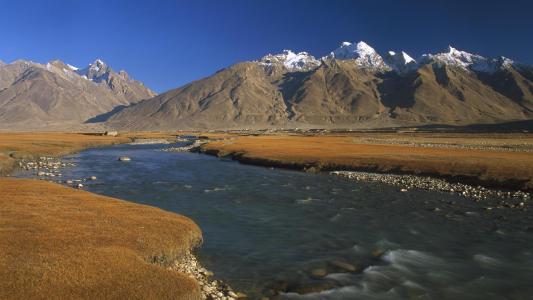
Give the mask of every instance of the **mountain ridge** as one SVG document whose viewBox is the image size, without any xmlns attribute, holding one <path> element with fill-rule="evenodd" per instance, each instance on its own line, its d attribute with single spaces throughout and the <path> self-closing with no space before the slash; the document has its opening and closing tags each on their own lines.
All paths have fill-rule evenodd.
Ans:
<svg viewBox="0 0 533 300">
<path fill-rule="evenodd" d="M 116 107 L 122 105 L 127 106 L 140 100 L 154 97 L 155 93 L 138 81 L 132 79 L 124 72 L 117 73 L 109 67 L 97 77 L 90 78 L 81 74 L 79 69 L 59 60 L 53 60 L 45 64 L 22 60 L 17 60 L 11 63 L 0 65 L 0 128 L 11 129 L 30 129 L 39 130 L 48 129 L 81 128 L 84 122 L 94 117 L 112 110 Z"/>
<path fill-rule="evenodd" d="M 120 129 L 220 129 L 265 128 L 321 127 L 334 128 L 370 128 L 435 124 L 464 125 L 525 120 L 533 118 L 533 93 L 532 73 L 528 68 L 506 58 L 488 58 L 449 47 L 445 52 L 423 55 L 416 60 L 403 51 L 390 51 L 384 57 L 364 42 L 355 43 L 343 42 L 340 47 L 318 60 L 308 53 L 285 50 L 280 54 L 270 54 L 258 60 L 238 63 L 209 76 L 126 108 L 110 117 L 108 125 Z"/>
<path fill-rule="evenodd" d="M 231 129 L 263 128 L 376 128 L 436 125 L 462 126 L 533 120 L 533 68 L 502 56 L 491 58 L 459 50 L 451 46 L 437 54 L 425 54 L 415 59 L 403 50 L 389 51 L 382 55 L 365 42 L 342 42 L 340 46 L 321 58 L 316 58 L 308 52 L 296 52 L 285 50 L 278 54 L 268 54 L 257 60 L 238 62 L 211 75 L 158 95 L 123 71 L 117 72 L 99 58 L 82 69 L 58 60 L 42 64 L 22 60 L 0 65 L 0 128 L 16 128 L 42 130 L 77 128 L 113 128 L 121 130 Z"/>
</svg>

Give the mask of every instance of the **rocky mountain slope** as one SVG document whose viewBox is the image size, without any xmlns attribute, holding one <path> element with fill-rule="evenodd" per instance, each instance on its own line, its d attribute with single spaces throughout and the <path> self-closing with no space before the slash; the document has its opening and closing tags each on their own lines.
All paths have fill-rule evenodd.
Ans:
<svg viewBox="0 0 533 300">
<path fill-rule="evenodd" d="M 74 128 L 79 128 L 81 124 L 119 107 L 129 105 L 143 99 L 151 98 L 156 94 L 140 82 L 131 79 L 125 71 L 116 72 L 99 59 L 84 69 L 79 69 L 58 60 L 52 61 L 46 64 L 41 64 L 29 61 L 19 60 L 8 64 L 0 63 L 0 129 L 49 130 L 64 130 Z"/>
<path fill-rule="evenodd" d="M 293 128 L 298 127 L 333 128 L 369 128 L 434 124 L 465 125 L 533 119 L 533 71 L 531 67 L 518 64 L 507 58 L 488 58 L 458 50 L 452 47 L 441 53 L 424 55 L 416 60 L 403 51 L 389 51 L 384 57 L 364 42 L 354 43 L 345 42 L 328 55 L 318 59 L 305 52 L 295 53 L 288 50 L 276 55 L 269 54 L 259 60 L 239 63 L 222 70 L 213 75 L 132 105 L 113 115 L 107 123 L 114 128 L 142 130 L 167 129 Z"/>
</svg>

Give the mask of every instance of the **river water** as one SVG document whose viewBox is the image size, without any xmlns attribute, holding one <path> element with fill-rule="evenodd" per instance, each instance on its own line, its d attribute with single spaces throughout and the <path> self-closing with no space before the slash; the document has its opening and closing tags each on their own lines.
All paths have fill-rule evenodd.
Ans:
<svg viewBox="0 0 533 300">
<path fill-rule="evenodd" d="M 201 227 L 205 241 L 197 255 L 203 264 L 235 289 L 254 297 L 273 294 L 272 290 L 283 291 L 282 298 L 293 299 L 533 299 L 533 218 L 531 213 L 514 210 L 484 210 L 483 205 L 470 199 L 451 194 L 418 190 L 400 193 L 399 188 L 379 183 L 356 182 L 334 176 L 243 165 L 236 162 L 200 154 L 163 152 L 164 145 L 122 145 L 88 150 L 63 158 L 78 165 L 62 170 L 62 180 L 97 176 L 98 180 L 83 182 L 86 190 L 139 203 L 151 205 L 190 217 Z M 312 270 L 323 269 L 329 274 L 320 280 L 310 275 Z M 341 261 L 357 268 L 357 272 L 349 272 L 334 261 Z M 117 162 L 119 155 L 132 157 L 130 162 Z M 296 292 L 324 290 L 303 296 Z M 17 176 L 28 177 L 33 175 L 22 172 Z"/>
</svg>

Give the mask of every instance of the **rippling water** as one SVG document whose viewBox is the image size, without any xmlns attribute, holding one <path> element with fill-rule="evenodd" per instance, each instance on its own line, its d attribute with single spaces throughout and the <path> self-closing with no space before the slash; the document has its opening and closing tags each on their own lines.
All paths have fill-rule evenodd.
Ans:
<svg viewBox="0 0 533 300">
<path fill-rule="evenodd" d="M 215 272 L 216 276 L 230 283 L 234 288 L 256 296 L 274 287 L 285 291 L 283 298 L 297 299 L 533 299 L 533 231 L 533 218 L 530 212 L 503 210 L 484 211 L 482 206 L 469 199 L 449 194 L 417 190 L 401 193 L 399 188 L 377 183 L 355 182 L 333 176 L 249 166 L 200 154 L 159 152 L 160 146 L 123 146 L 86 150 L 64 159 L 77 163 L 77 167 L 62 170 L 64 180 L 97 176 L 97 180 L 84 183 L 88 191 L 151 205 L 189 216 L 202 228 L 205 242 L 198 255 L 205 266 Z M 336 259 L 358 267 L 358 272 L 346 273 L 331 264 Z M 328 287 L 319 293 L 300 295 L 293 292 L 301 288 L 322 286 Z M 309 274 L 316 268 L 326 269 L 329 273 L 323 280 L 312 279 Z M 118 156 L 131 156 L 132 162 L 118 162 Z M 384 253 L 377 257 L 376 251 Z M 19 176 L 30 176 L 22 172 Z"/>
</svg>

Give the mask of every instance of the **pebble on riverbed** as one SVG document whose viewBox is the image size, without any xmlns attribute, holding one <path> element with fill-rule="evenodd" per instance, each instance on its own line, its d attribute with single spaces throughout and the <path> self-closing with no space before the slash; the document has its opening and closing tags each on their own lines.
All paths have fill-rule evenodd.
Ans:
<svg viewBox="0 0 533 300">
<path fill-rule="evenodd" d="M 168 152 L 187 152 L 192 151 L 192 150 L 197 148 L 203 144 L 207 142 L 202 140 L 197 139 L 191 144 L 186 146 L 176 147 L 171 147 L 162 149 L 161 151 Z"/>
<path fill-rule="evenodd" d="M 454 183 L 441 179 L 424 176 L 410 175 L 383 174 L 366 172 L 344 171 L 334 171 L 329 174 L 348 178 L 357 181 L 363 181 L 378 182 L 401 187 L 400 192 L 406 192 L 414 188 L 433 191 L 450 192 L 462 196 L 472 198 L 477 202 L 488 198 L 489 197 L 513 200 L 516 204 L 506 203 L 502 206 L 513 208 L 523 208 L 527 206 L 527 202 L 531 197 L 530 193 L 520 191 L 506 192 L 498 190 L 494 190 L 479 186 L 475 187 L 470 185 L 459 183 Z"/>
<path fill-rule="evenodd" d="M 34 175 L 41 177 L 42 180 L 46 177 L 61 177 L 60 168 L 65 167 L 76 166 L 72 163 L 65 163 L 60 160 L 56 158 L 48 157 L 41 157 L 36 160 L 28 160 L 24 159 L 18 162 L 18 165 L 20 169 L 28 171 L 35 171 Z"/>
<path fill-rule="evenodd" d="M 202 267 L 197 260 L 195 256 L 188 252 L 183 258 L 175 262 L 175 263 L 170 269 L 183 273 L 197 280 L 200 286 L 202 297 L 202 299 L 213 300 L 234 300 L 238 298 L 246 298 L 245 294 L 233 291 L 230 286 L 218 280 L 210 280 L 211 275 L 213 277 L 213 273 Z"/>
</svg>

